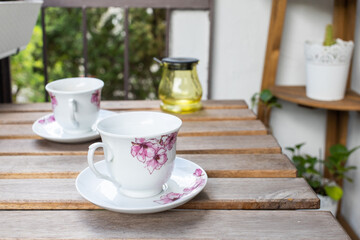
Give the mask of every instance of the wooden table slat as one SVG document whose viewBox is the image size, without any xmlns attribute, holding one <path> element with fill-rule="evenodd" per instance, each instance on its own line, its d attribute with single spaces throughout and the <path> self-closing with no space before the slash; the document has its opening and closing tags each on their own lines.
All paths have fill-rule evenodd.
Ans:
<svg viewBox="0 0 360 240">
<path fill-rule="evenodd" d="M 214 136 L 237 135 L 264 135 L 268 133 L 264 125 L 258 120 L 245 120 L 243 121 L 215 121 L 201 122 L 195 121 L 183 122 L 182 126 L 179 133 L 179 136 Z M 41 137 L 35 134 L 32 130 L 32 124 L 3 124 L 0 129 L 0 139 L 17 139 L 22 138 L 37 139 L 41 139 Z"/>
<path fill-rule="evenodd" d="M 122 110 L 160 110 L 160 100 L 128 100 L 126 101 L 101 101 L 101 108 L 103 109 L 115 111 Z M 46 112 L 51 111 L 51 103 L 37 103 L 15 104 L 11 104 L 0 104 L 0 112 Z M 207 100 L 202 102 L 204 109 L 244 109 L 249 108 L 244 100 Z"/>
<path fill-rule="evenodd" d="M 319 208 L 320 204 L 316 195 L 311 189 L 303 178 L 209 178 L 206 186 L 204 190 L 192 200 L 179 208 L 192 209 L 310 209 Z M 0 182 L 0 209 L 95 209 L 99 208 L 81 197 L 75 187 L 75 179 L 2 179 Z"/>
<path fill-rule="evenodd" d="M 223 153 L 221 154 L 252 153 L 256 154 L 267 153 L 281 153 L 281 149 L 274 137 L 267 135 L 251 135 L 247 136 L 215 136 L 193 137 L 178 137 L 177 144 L 177 154 L 204 154 L 209 153 L 214 154 Z M 51 142 L 46 140 L 30 139 L 0 139 L 0 156 L 9 155 L 83 155 L 87 154 L 88 147 L 92 142 L 77 144 L 67 144 Z"/>
<path fill-rule="evenodd" d="M 192 161 L 201 166 L 205 169 L 209 177 L 218 178 L 256 177 L 269 178 L 296 177 L 296 169 L 286 156 L 281 154 L 259 154 L 255 155 L 251 154 L 196 154 L 178 155 L 178 156 Z M 88 166 L 85 155 L 79 156 L 50 156 L 0 156 L 0 178 L 74 178 L 84 169 Z M 98 155 L 95 158 L 100 161 L 103 157 Z"/>
<path fill-rule="evenodd" d="M 340 240 L 351 239 L 339 224 L 329 212 L 313 211 L 246 211 L 206 210 L 174 210 L 156 214 L 134 215 L 103 211 L 4 211 L 0 216 L 0 238 L 5 239 L 106 239 L 226 239 L 287 239 Z"/>
<path fill-rule="evenodd" d="M 219 121 L 219 120 L 223 121 L 228 120 L 226 121 L 239 120 L 255 120 L 256 116 L 251 110 L 247 109 L 209 109 L 193 113 L 176 115 L 184 121 Z M 41 118 L 46 115 L 51 113 L 51 111 L 47 112 L 6 112 L 0 114 L 0 124 L 33 124 L 36 120 Z"/>
</svg>

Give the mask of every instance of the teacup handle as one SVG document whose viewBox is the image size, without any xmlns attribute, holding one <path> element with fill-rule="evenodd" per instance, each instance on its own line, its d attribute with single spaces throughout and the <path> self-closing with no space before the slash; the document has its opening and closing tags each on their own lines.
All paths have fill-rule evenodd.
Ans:
<svg viewBox="0 0 360 240">
<path fill-rule="evenodd" d="M 95 168 L 93 159 L 94 155 L 94 151 L 95 152 L 97 148 L 103 148 L 104 152 L 105 160 L 107 162 L 111 162 L 113 158 L 113 155 L 110 149 L 106 144 L 101 142 L 97 142 L 90 145 L 89 147 L 87 159 L 88 159 L 88 164 L 93 173 L 99 178 L 105 179 L 112 182 L 113 183 L 118 186 L 120 185 L 116 182 L 109 176 L 105 175 L 101 173 Z"/>
<path fill-rule="evenodd" d="M 70 100 L 69 98 L 69 102 L 70 112 L 71 116 L 70 117 L 72 122 L 74 126 L 79 127 L 79 123 L 76 119 L 75 114 L 78 110 L 77 104 L 76 100 L 71 98 Z"/>
</svg>

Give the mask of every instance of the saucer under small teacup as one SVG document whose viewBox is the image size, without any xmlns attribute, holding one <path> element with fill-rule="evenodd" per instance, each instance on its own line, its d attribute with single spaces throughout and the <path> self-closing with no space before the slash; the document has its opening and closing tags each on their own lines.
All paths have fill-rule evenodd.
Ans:
<svg viewBox="0 0 360 240">
<path fill-rule="evenodd" d="M 96 130 L 96 123 L 104 118 L 115 114 L 115 112 L 104 110 L 100 110 L 98 118 L 96 122 L 92 128 L 91 131 L 79 134 L 72 134 L 65 132 L 61 126 L 57 123 L 53 113 L 44 116 L 34 122 L 32 128 L 33 132 L 39 136 L 48 140 L 56 142 L 65 143 L 77 143 L 84 142 L 96 139 L 100 137 L 99 133 Z"/>
<path fill-rule="evenodd" d="M 138 214 L 159 212 L 171 209 L 179 206 L 189 201 L 190 200 L 203 190 L 207 182 L 207 176 L 204 170 L 196 164 L 188 160 L 182 158 L 176 157 L 173 171 L 170 178 L 164 186 L 164 190 L 155 196 L 144 198 L 135 198 L 124 195 L 115 185 L 115 184 L 107 180 L 96 177 L 89 167 L 88 167 L 79 174 L 76 180 L 76 187 L 78 192 L 87 200 L 103 208 L 113 211 L 125 213 Z M 101 161 L 95 164 L 98 171 L 108 176 L 108 172 L 105 161 Z"/>
</svg>

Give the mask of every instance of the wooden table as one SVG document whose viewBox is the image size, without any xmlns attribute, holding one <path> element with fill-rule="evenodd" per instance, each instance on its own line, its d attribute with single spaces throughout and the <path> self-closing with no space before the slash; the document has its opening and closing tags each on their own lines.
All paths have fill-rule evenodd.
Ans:
<svg viewBox="0 0 360 240">
<path fill-rule="evenodd" d="M 41 139 L 32 132 L 31 126 L 34 121 L 51 111 L 50 103 L 28 104 L 0 104 L 0 239 L 108 239 L 131 238 L 162 239 L 172 238 L 183 239 L 311 239 L 350 239 L 330 212 L 314 211 L 294 211 L 298 209 L 319 209 L 319 200 L 303 178 L 296 178 L 296 169 L 287 157 L 281 153 L 281 149 L 274 137 L 268 134 L 264 126 L 248 108 L 244 101 L 205 101 L 203 110 L 192 114 L 178 115 L 184 121 L 178 139 L 177 152 L 179 156 L 197 163 L 205 169 L 209 177 L 208 183 L 204 190 L 192 200 L 176 209 L 156 214 L 132 215 L 112 212 L 103 210 L 82 198 L 77 192 L 75 186 L 75 179 L 78 173 L 87 167 L 86 155 L 87 149 L 91 142 L 78 144 L 61 144 Z M 113 111 L 146 110 L 159 111 L 159 101 L 102 101 L 102 108 Z"/>
</svg>

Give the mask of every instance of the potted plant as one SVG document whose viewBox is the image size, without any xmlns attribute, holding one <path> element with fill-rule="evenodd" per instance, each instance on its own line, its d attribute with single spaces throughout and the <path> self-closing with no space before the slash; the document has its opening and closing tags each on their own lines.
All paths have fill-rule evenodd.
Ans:
<svg viewBox="0 0 360 240">
<path fill-rule="evenodd" d="M 263 106 L 262 110 L 263 110 L 264 124 L 270 132 L 269 117 L 270 119 L 270 112 L 273 107 L 280 108 L 283 106 L 281 104 L 277 102 L 277 98 L 273 95 L 269 89 L 264 89 L 259 93 L 255 93 L 251 98 L 251 109 L 254 110 L 255 106 L 261 105 Z"/>
<path fill-rule="evenodd" d="M 340 39 L 334 39 L 333 34 L 333 27 L 329 24 L 326 28 L 325 39 L 323 43 L 317 42 L 306 41 L 305 44 L 306 70 L 306 93 L 307 97 L 317 100 L 328 101 L 334 101 L 343 99 L 345 95 L 349 67 L 354 45 L 352 41 L 344 41 Z"/>
<path fill-rule="evenodd" d="M 339 184 L 345 179 L 352 183 L 352 179 L 345 175 L 347 172 L 357 168 L 354 166 L 347 166 L 345 165 L 349 156 L 360 147 L 356 147 L 350 150 L 341 144 L 337 144 L 330 147 L 330 155 L 326 160 L 322 160 L 316 157 L 311 156 L 307 154 L 301 154 L 300 150 L 304 143 L 296 145 L 295 147 L 287 147 L 286 149 L 292 153 L 292 160 L 297 169 L 297 176 L 305 179 L 319 197 L 320 201 L 320 210 L 331 211 L 334 216 L 336 216 L 338 201 L 342 198 L 343 192 L 342 188 Z M 330 174 L 330 178 L 324 178 L 322 173 L 320 170 L 324 163 Z"/>
</svg>

